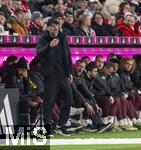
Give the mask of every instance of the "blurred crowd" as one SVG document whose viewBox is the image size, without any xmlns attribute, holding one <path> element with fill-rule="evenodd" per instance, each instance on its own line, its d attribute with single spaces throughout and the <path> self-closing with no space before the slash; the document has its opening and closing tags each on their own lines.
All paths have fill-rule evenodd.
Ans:
<svg viewBox="0 0 141 150">
<path fill-rule="evenodd" d="M 50 18 L 56 18 L 60 25 L 60 31 L 61 31 L 68 36 L 141 36 L 141 0 L 0 0 L 0 35 L 40 35 L 47 30 L 47 23 Z"/>
</svg>

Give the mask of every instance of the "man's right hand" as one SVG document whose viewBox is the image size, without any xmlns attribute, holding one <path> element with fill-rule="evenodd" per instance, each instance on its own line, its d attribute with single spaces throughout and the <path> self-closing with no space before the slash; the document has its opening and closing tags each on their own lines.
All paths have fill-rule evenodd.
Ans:
<svg viewBox="0 0 141 150">
<path fill-rule="evenodd" d="M 58 38 L 54 38 L 50 43 L 50 47 L 52 48 L 57 46 L 59 42 Z"/>
<path fill-rule="evenodd" d="M 86 106 L 88 115 L 93 116 L 91 115 L 95 114 L 93 107 L 89 104 L 87 102 Z"/>
</svg>

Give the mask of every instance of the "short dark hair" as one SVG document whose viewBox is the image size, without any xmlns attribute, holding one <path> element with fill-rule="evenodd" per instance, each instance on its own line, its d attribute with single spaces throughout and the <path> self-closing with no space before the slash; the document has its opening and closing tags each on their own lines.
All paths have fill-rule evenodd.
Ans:
<svg viewBox="0 0 141 150">
<path fill-rule="evenodd" d="M 94 62 L 90 62 L 87 66 L 86 64 L 86 69 L 87 71 L 91 71 L 95 68 L 97 68 L 96 63 Z"/>
<path fill-rule="evenodd" d="M 54 18 L 50 18 L 52 19 L 49 19 L 47 23 L 47 27 L 52 25 L 53 24 L 58 24 L 59 25 L 58 21 Z"/>
<path fill-rule="evenodd" d="M 11 55 L 7 57 L 6 62 L 9 64 L 10 63 L 18 60 L 18 57 L 13 55 Z"/>
<path fill-rule="evenodd" d="M 90 60 L 91 59 L 87 56 L 83 56 L 81 59 L 81 60 L 88 59 Z"/>
<path fill-rule="evenodd" d="M 102 55 L 98 55 L 95 57 L 95 61 L 98 57 L 103 58 L 103 56 Z"/>
</svg>

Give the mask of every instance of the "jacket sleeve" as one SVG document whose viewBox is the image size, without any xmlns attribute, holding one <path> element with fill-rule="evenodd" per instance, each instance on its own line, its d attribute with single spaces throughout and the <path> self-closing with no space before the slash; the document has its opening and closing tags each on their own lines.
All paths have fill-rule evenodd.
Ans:
<svg viewBox="0 0 141 150">
<path fill-rule="evenodd" d="M 37 45 L 37 54 L 40 58 L 41 57 L 47 54 L 47 52 L 48 54 L 51 49 L 50 45 L 49 47 L 49 42 L 42 37 L 39 41 Z"/>
<path fill-rule="evenodd" d="M 87 101 L 79 91 L 76 86 L 74 82 L 72 83 L 71 84 L 71 85 L 73 93 L 73 97 L 75 97 L 75 99 L 79 100 L 84 106 L 86 102 L 87 104 L 88 102 Z M 75 103 L 75 102 L 74 101 L 74 103 Z"/>
<path fill-rule="evenodd" d="M 10 76 L 9 74 L 8 77 L 7 75 L 5 80 L 6 88 L 18 88 L 17 79 L 15 75 Z"/>
<path fill-rule="evenodd" d="M 81 81 L 77 80 L 75 81 L 76 83 L 76 87 L 77 85 L 78 89 L 82 94 L 82 96 L 83 94 L 85 98 L 86 97 L 88 99 L 93 101 L 95 105 L 96 103 L 94 96 L 89 90 L 85 82 L 85 79 L 84 81 L 82 77 Z"/>
<path fill-rule="evenodd" d="M 63 44 L 64 54 L 64 62 L 65 70 L 67 75 L 74 74 L 72 62 L 70 49 L 69 48 L 67 39 L 65 34 L 64 34 L 60 32 L 59 33 L 59 37 Z"/>
<path fill-rule="evenodd" d="M 35 84 L 36 82 L 37 88 L 36 87 L 35 91 L 37 95 L 38 96 L 42 95 L 44 92 L 44 86 L 43 79 L 41 79 L 40 75 L 38 73 L 34 72 L 32 73 L 31 71 L 30 75 L 31 79 Z"/>
</svg>

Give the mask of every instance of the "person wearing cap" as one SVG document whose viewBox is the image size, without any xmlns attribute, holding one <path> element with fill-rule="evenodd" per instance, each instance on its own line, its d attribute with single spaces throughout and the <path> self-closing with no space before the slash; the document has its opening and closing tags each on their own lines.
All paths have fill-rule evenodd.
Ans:
<svg viewBox="0 0 141 150">
<path fill-rule="evenodd" d="M 89 16 L 90 15 L 92 17 L 96 10 L 97 11 L 98 10 L 98 6 L 99 0 L 89 0 L 89 4 L 87 10 L 86 10 Z"/>
<path fill-rule="evenodd" d="M 16 9 L 15 12 L 14 16 L 12 16 L 10 20 L 11 20 L 11 25 L 12 29 L 14 29 L 17 34 L 20 35 L 28 35 L 28 32 L 24 24 L 25 18 L 25 13 L 23 9 Z"/>
<path fill-rule="evenodd" d="M 135 25 L 137 17 L 136 19 L 136 17 L 133 13 L 129 12 L 125 13 L 123 21 L 122 19 L 117 22 L 117 28 L 122 35 L 123 36 L 128 36 L 132 37 L 134 36 L 137 37 L 135 36 L 140 36 L 140 32 L 139 34 L 138 30 L 135 29 Z"/>
<path fill-rule="evenodd" d="M 41 35 L 43 32 L 43 14 L 42 16 L 41 12 L 37 11 L 34 11 L 32 14 L 32 19 L 31 30 L 31 34 L 34 35 Z"/>
<path fill-rule="evenodd" d="M 41 37 L 37 45 L 37 55 L 39 56 L 41 64 L 41 73 L 44 77 L 45 81 L 44 80 L 45 86 L 45 95 L 43 103 L 43 111 L 45 127 L 47 129 L 47 133 L 48 135 L 53 134 L 53 128 L 51 120 L 52 120 L 52 111 L 55 101 L 59 100 L 61 105 L 61 108 L 59 125 L 58 131 L 59 129 L 62 134 L 67 134 L 71 133 L 67 131 L 65 125 L 69 117 L 70 110 L 71 104 L 73 100 L 72 92 L 70 83 L 71 84 L 73 80 L 73 76 L 72 75 L 73 73 L 71 56 L 69 48 L 67 44 L 67 42 L 66 38 L 63 33 L 59 31 L 59 24 L 57 20 L 53 18 L 52 18 L 48 20 L 47 25 L 47 29 Z"/>
<path fill-rule="evenodd" d="M 41 104 L 41 99 L 39 98 L 41 89 L 39 91 L 38 88 L 38 82 L 37 82 L 30 77 L 27 61 L 24 57 L 21 57 L 18 62 L 12 65 L 13 68 L 11 68 L 12 70 L 9 69 L 5 75 L 3 80 L 6 85 L 6 88 L 18 88 L 19 90 L 19 101 L 27 102 L 29 108 L 23 108 L 24 105 L 20 105 L 19 104 L 18 109 L 24 109 L 22 110 L 28 109 L 28 110 L 30 114 L 30 119 L 31 123 L 35 122 L 37 116 L 37 112 L 39 108 L 40 102 Z"/>
</svg>

